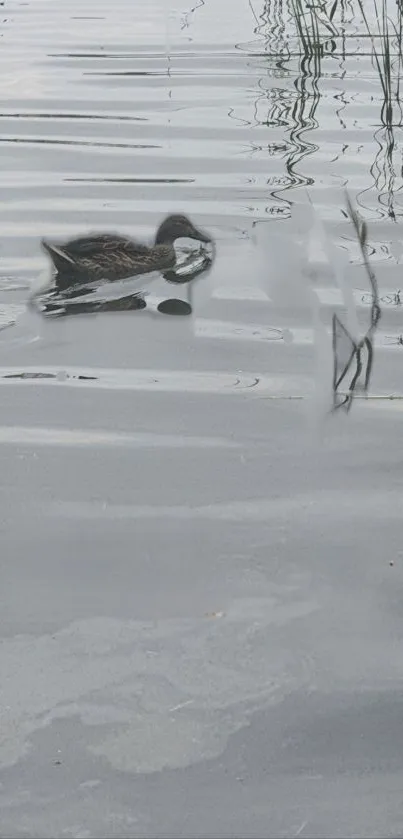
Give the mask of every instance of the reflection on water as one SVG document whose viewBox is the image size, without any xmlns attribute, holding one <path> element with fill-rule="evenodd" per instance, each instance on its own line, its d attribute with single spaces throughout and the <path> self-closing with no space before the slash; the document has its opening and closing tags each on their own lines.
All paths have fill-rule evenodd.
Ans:
<svg viewBox="0 0 403 839">
<path fill-rule="evenodd" d="M 317 6 L 317 49 L 307 48 L 306 20 L 296 17 L 294 0 L 237 0 L 236 8 L 226 0 L 200 0 L 183 9 L 155 0 L 133 8 L 129 0 L 107 5 L 89 0 L 51 4 L 45 0 L 18 5 L 17 0 L 7 0 L 7 22 L 2 25 L 2 62 L 7 72 L 0 73 L 1 223 L 0 297 L 3 309 L 24 304 L 32 284 L 45 264 L 38 245 L 41 237 L 62 241 L 89 230 L 108 230 L 144 238 L 168 212 L 186 212 L 217 238 L 217 258 L 207 278 L 195 282 L 193 306 L 204 335 L 215 333 L 208 323 L 228 323 L 221 331 L 233 348 L 226 363 L 252 370 L 257 362 L 253 342 L 235 337 L 243 323 L 243 336 L 274 329 L 288 336 L 312 330 L 311 292 L 302 276 L 296 276 L 297 250 L 308 234 L 303 221 L 296 222 L 295 207 L 306 206 L 309 194 L 342 258 L 356 299 L 368 293 L 355 236 L 345 212 L 344 187 L 356 200 L 363 216 L 373 222 L 369 229 L 370 258 L 377 275 L 381 299 L 391 292 L 398 295 L 402 244 L 397 224 L 401 214 L 402 158 L 401 115 L 395 102 L 391 112 L 377 61 L 357 5 L 347 0 Z M 319 277 L 315 290 L 329 330 L 335 309 L 330 290 L 336 286 L 314 243 L 307 257 Z M 312 373 L 312 353 L 305 354 L 288 340 L 274 343 L 284 348 L 271 362 L 290 372 Z M 97 311 L 141 308 L 148 297 L 137 293 L 93 301 Z M 200 329 L 193 325 L 194 362 L 206 368 L 212 366 L 207 344 L 215 354 L 215 338 L 199 343 Z M 385 307 L 385 333 L 397 339 L 402 332 L 393 307 Z M 177 298 L 162 276 L 156 282 L 157 304 Z M 399 83 L 400 56 L 393 54 L 389 88 Z M 86 313 L 93 300 L 81 299 L 73 311 Z M 186 304 L 187 294 L 177 294 L 178 301 Z M 373 46 L 379 59 L 381 38 Z M 150 325 L 150 342 L 157 326 Z M 393 47 L 391 23 L 388 38 Z"/>
</svg>

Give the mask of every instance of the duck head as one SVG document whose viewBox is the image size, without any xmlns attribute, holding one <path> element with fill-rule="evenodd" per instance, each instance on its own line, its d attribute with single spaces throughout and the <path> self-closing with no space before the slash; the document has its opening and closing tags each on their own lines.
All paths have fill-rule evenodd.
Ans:
<svg viewBox="0 0 403 839">
<path fill-rule="evenodd" d="M 171 215 L 164 220 L 160 225 L 157 231 L 155 244 L 164 244 L 173 243 L 176 239 L 183 238 L 191 238 L 206 243 L 212 243 L 211 237 L 193 225 L 191 221 L 184 215 Z"/>
</svg>

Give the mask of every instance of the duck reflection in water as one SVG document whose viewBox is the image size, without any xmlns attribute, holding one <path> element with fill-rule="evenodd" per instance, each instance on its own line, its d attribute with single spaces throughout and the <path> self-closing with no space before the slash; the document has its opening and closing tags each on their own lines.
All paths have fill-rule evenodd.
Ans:
<svg viewBox="0 0 403 839">
<path fill-rule="evenodd" d="M 188 284 L 188 302 L 173 299 L 163 301 L 158 307 L 160 311 L 169 314 L 188 314 L 192 313 L 190 282 L 210 267 L 214 256 L 214 244 L 211 237 L 197 227 L 184 215 L 171 215 L 161 223 L 156 233 L 154 245 L 148 246 L 130 238 L 114 234 L 91 234 L 56 245 L 42 239 L 42 246 L 50 257 L 54 268 L 53 285 L 48 295 L 36 295 L 34 299 L 40 298 L 41 310 L 44 314 L 77 314 L 104 311 L 124 311 L 142 309 L 147 306 L 141 291 L 111 299 L 87 299 L 102 283 L 120 281 L 158 271 L 168 283 Z M 209 246 L 209 248 L 190 253 L 182 264 L 178 264 L 174 242 L 183 238 L 192 239 Z M 85 296 L 86 300 L 78 300 Z"/>
</svg>

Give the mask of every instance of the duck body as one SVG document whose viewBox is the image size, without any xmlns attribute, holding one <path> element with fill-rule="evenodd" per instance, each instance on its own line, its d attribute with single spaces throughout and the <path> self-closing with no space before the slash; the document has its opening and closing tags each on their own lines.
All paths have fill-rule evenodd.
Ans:
<svg viewBox="0 0 403 839">
<path fill-rule="evenodd" d="M 73 239 L 61 245 L 54 245 L 42 239 L 42 246 L 51 258 L 55 271 L 55 284 L 60 291 L 82 284 L 103 281 L 119 281 L 133 276 L 155 272 L 172 272 L 176 262 L 174 241 L 179 238 L 191 238 L 202 242 L 211 243 L 211 238 L 195 227 L 186 216 L 174 215 L 164 220 L 157 230 L 154 244 L 149 246 L 119 235 L 106 233 L 94 234 Z"/>
</svg>

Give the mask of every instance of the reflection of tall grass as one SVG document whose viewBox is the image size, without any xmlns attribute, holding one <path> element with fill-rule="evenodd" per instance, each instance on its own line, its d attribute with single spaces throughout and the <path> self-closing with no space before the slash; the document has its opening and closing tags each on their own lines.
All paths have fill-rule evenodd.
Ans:
<svg viewBox="0 0 403 839">
<path fill-rule="evenodd" d="M 391 0 L 372 0 L 372 4 L 367 0 L 350 0 L 365 27 L 368 38 L 371 44 L 373 60 L 380 82 L 383 98 L 380 117 L 381 126 L 375 133 L 374 138 L 378 145 L 378 151 L 371 169 L 380 203 L 386 204 L 389 217 L 395 218 L 394 197 L 397 191 L 395 158 L 396 150 L 395 129 L 402 126 L 403 116 L 400 100 L 403 65 L 403 0 L 395 0 L 393 19 L 388 11 L 391 5 Z M 338 35 L 334 21 L 338 8 L 343 12 L 345 0 L 315 0 L 311 3 L 306 0 L 289 0 L 297 33 L 303 65 L 309 65 L 318 82 L 321 72 L 321 59 L 329 47 L 329 39 L 336 50 L 335 39 Z"/>
<path fill-rule="evenodd" d="M 298 55 L 298 69 L 294 83 L 294 90 L 287 87 L 267 85 L 261 80 L 258 87 L 264 92 L 255 100 L 255 123 L 269 127 L 285 127 L 290 141 L 276 144 L 268 143 L 267 148 L 269 154 L 273 152 L 281 155 L 285 161 L 286 174 L 268 181 L 271 187 L 270 195 L 281 203 L 267 210 L 289 216 L 292 201 L 285 196 L 286 191 L 298 186 L 306 186 L 312 184 L 312 179 L 298 172 L 298 164 L 304 157 L 317 151 L 317 146 L 307 141 L 303 135 L 317 127 L 315 113 L 320 97 L 318 85 L 321 69 L 321 50 L 317 50 L 312 37 L 310 54 L 305 55 L 299 46 L 292 54 L 289 32 L 294 20 L 290 5 L 291 0 L 265 0 L 263 12 L 260 16 L 259 32 L 265 36 L 265 45 L 270 55 L 270 64 L 267 72 L 276 79 L 290 76 L 289 62 Z M 300 24 L 301 32 L 306 32 L 306 39 L 309 40 L 309 22 L 305 24 L 301 18 Z M 259 116 L 258 112 L 263 107 L 265 111 L 264 117 Z M 318 23 L 317 36 L 322 39 Z"/>
<path fill-rule="evenodd" d="M 305 134 L 317 127 L 316 112 L 320 100 L 319 81 L 322 74 L 322 60 L 328 50 L 329 45 L 337 34 L 333 21 L 334 13 L 338 0 L 334 1 L 329 13 L 324 3 L 309 3 L 304 0 L 288 0 L 295 24 L 298 43 L 298 53 L 300 60 L 300 73 L 294 84 L 298 94 L 292 112 L 293 123 L 289 135 L 293 148 L 286 162 L 286 166 L 289 182 L 285 189 L 289 189 L 301 185 L 309 185 L 313 182 L 312 178 L 307 177 L 298 172 L 297 167 L 303 159 L 316 151 L 317 145 L 307 140 Z"/>
<path fill-rule="evenodd" d="M 313 61 L 304 57 L 301 60 L 299 77 L 294 82 L 297 91 L 297 95 L 292 112 L 292 118 L 293 124 L 288 135 L 293 147 L 286 161 L 286 168 L 289 179 L 289 188 L 303 185 L 308 186 L 313 183 L 313 179 L 302 174 L 297 170 L 303 159 L 317 151 L 318 146 L 314 143 L 307 140 L 306 133 L 318 127 L 316 113 L 320 98 L 320 93 L 318 85 L 320 77 L 320 59 L 317 55 Z"/>
<path fill-rule="evenodd" d="M 367 15 L 366 8 L 367 4 L 366 0 L 357 0 L 358 5 L 371 43 L 373 59 L 380 80 L 383 96 L 383 101 L 380 118 L 382 124 L 381 128 L 376 131 L 374 136 L 379 148 L 378 152 L 371 170 L 381 203 L 383 194 L 387 194 L 387 211 L 390 218 L 395 219 L 394 198 L 396 187 L 396 172 L 394 164 L 394 152 L 396 147 L 395 136 L 395 128 L 402 125 L 402 110 L 400 102 L 400 81 L 403 65 L 402 45 L 403 25 L 402 17 L 403 9 L 402 0 L 397 0 L 396 4 L 397 14 L 397 24 L 393 23 L 388 15 L 387 0 L 373 0 L 374 5 L 376 32 L 372 31 Z"/>
<path fill-rule="evenodd" d="M 271 63 L 268 72 L 278 78 L 290 75 L 290 63 L 297 57 L 298 63 L 293 92 L 290 97 L 282 87 L 271 87 L 268 114 L 263 121 L 258 119 L 257 110 L 269 98 L 267 93 L 257 98 L 255 105 L 255 120 L 261 124 L 288 127 L 289 142 L 285 148 L 285 160 L 286 176 L 271 195 L 281 201 L 286 212 L 292 202 L 284 194 L 295 187 L 312 185 L 313 179 L 300 171 L 300 162 L 317 151 L 318 145 L 308 140 L 309 133 L 318 127 L 316 113 L 320 100 L 319 84 L 322 73 L 322 60 L 336 49 L 335 39 L 338 34 L 332 19 L 339 4 L 344 8 L 345 0 L 333 0 L 328 11 L 325 0 L 321 5 L 315 0 L 311 3 L 307 0 L 264 0 L 263 12 L 258 18 L 252 5 L 253 16 L 258 25 L 254 31 L 265 36 L 265 46 L 270 55 Z M 290 40 L 289 33 L 294 28 L 294 37 Z"/>
<path fill-rule="evenodd" d="M 387 0 L 374 0 L 374 7 L 377 32 L 372 32 L 366 12 L 367 0 L 357 0 L 358 5 L 372 46 L 372 53 L 381 83 L 384 98 L 381 114 L 381 121 L 384 126 L 400 125 L 402 120 L 402 112 L 399 100 L 400 90 L 400 76 L 402 68 L 402 3 L 398 1 L 396 5 L 398 12 L 398 25 L 393 24 L 388 16 L 387 5 Z M 396 46 L 397 52 L 391 52 L 391 44 Z M 398 113 L 397 121 L 394 117 L 396 109 Z"/>
<path fill-rule="evenodd" d="M 338 4 L 338 0 L 334 0 L 329 11 L 325 2 L 307 2 L 307 0 L 290 0 L 290 4 L 293 14 L 300 46 L 303 55 L 310 61 L 313 59 L 317 61 L 324 55 L 329 39 L 337 37 L 338 33 L 333 23 L 334 15 Z"/>
<path fill-rule="evenodd" d="M 370 384 L 373 362 L 373 340 L 381 315 L 377 280 L 368 258 L 367 226 L 365 221 L 362 221 L 353 206 L 347 193 L 347 208 L 349 217 L 352 222 L 362 256 L 363 263 L 368 277 L 371 291 L 371 309 L 370 322 L 366 333 L 360 340 L 354 338 L 345 327 L 338 315 L 334 314 L 332 322 L 333 342 L 333 410 L 343 407 L 346 411 L 350 410 L 355 391 L 358 385 L 367 394 Z M 340 395 L 340 387 L 353 366 L 355 367 L 353 375 L 348 387 L 347 393 Z M 364 376 L 364 380 L 360 386 L 360 380 L 364 365 L 363 353 L 366 349 L 367 361 Z"/>
<path fill-rule="evenodd" d="M 330 54 L 344 61 L 349 54 L 356 56 L 356 33 L 346 36 L 345 17 L 347 5 L 355 24 L 362 30 L 363 25 L 372 51 L 374 67 L 379 78 L 382 94 L 380 124 L 374 134 L 378 149 L 370 171 L 373 178 L 379 203 L 387 207 L 389 218 L 395 218 L 395 195 L 402 188 L 396 156 L 397 152 L 396 135 L 397 127 L 403 126 L 403 110 L 400 101 L 403 66 L 403 0 L 321 0 L 266 0 L 264 7 L 264 19 L 270 29 L 277 30 L 279 23 L 288 12 L 293 23 L 296 39 L 296 46 L 289 44 L 288 58 L 298 57 L 299 72 L 294 84 L 297 94 L 290 117 L 292 121 L 289 132 L 291 148 L 286 165 L 288 179 L 284 190 L 312 183 L 312 179 L 301 173 L 299 163 L 317 150 L 317 146 L 307 140 L 308 133 L 317 127 L 317 111 L 320 100 L 320 81 L 323 74 L 324 62 Z M 352 52 L 346 51 L 346 41 L 354 39 Z M 283 69 L 283 65 L 277 64 L 279 72 Z M 282 27 L 282 37 L 286 28 Z M 274 44 L 270 41 L 271 50 Z"/>
</svg>

